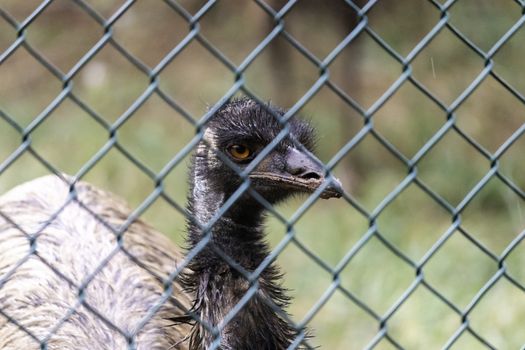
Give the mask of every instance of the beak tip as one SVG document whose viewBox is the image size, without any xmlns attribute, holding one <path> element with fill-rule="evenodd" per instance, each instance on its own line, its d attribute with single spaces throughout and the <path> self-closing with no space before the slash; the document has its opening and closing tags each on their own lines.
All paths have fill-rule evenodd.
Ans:
<svg viewBox="0 0 525 350">
<path fill-rule="evenodd" d="M 344 192 L 342 185 L 339 179 L 332 177 L 331 182 L 325 189 L 321 194 L 320 197 L 323 199 L 337 198 L 341 198 L 343 196 Z"/>
</svg>

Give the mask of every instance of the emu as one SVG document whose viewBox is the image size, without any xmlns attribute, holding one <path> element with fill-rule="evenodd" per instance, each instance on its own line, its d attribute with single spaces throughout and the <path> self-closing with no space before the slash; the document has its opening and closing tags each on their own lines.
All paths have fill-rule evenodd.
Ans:
<svg viewBox="0 0 525 350">
<path fill-rule="evenodd" d="M 285 110 L 245 98 L 229 102 L 219 109 L 207 123 L 203 138 L 192 157 L 188 198 L 187 243 L 190 252 L 204 239 L 210 239 L 182 270 L 183 256 L 169 240 L 139 219 L 125 226 L 131 211 L 121 199 L 83 182 L 70 186 L 68 177 L 46 176 L 21 185 L 0 198 L 0 349 L 29 349 L 45 346 L 49 349 L 207 349 L 215 347 L 222 349 L 286 349 L 300 332 L 287 322 L 284 311 L 290 300 L 281 284 L 281 272 L 272 262 L 264 268 L 256 281 L 249 281 L 244 274 L 224 260 L 217 252 L 221 251 L 249 273 L 257 269 L 269 255 L 269 248 L 264 239 L 263 224 L 265 209 L 253 192 L 246 191 L 227 209 L 223 206 L 245 181 L 232 167 L 232 163 L 242 172 L 285 127 L 274 116 L 285 115 Z M 322 186 L 321 198 L 341 197 L 342 191 L 337 178 L 327 178 L 320 162 L 313 157 L 314 130 L 307 122 L 292 117 L 287 124 L 289 135 L 280 141 L 249 173 L 250 188 L 272 205 L 299 193 L 312 193 Z M 236 314 L 225 323 L 227 316 L 252 287 L 258 289 Z M 166 283 L 167 276 L 180 268 L 182 272 L 173 283 Z M 209 230 L 204 229 L 211 220 L 215 220 Z"/>
</svg>

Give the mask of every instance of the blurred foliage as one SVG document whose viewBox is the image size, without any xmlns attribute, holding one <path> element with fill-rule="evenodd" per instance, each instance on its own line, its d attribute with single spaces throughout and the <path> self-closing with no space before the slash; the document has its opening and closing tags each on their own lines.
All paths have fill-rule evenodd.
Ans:
<svg viewBox="0 0 525 350">
<path fill-rule="evenodd" d="M 73 93 L 110 124 L 117 120 L 146 89 L 150 79 L 110 45 L 106 45 L 73 77 Z M 33 149 L 59 171 L 74 174 L 108 141 L 109 132 L 68 98 L 30 134 Z M 105 30 L 73 1 L 55 0 L 26 29 L 27 43 L 65 74 L 102 38 Z M 414 281 L 415 269 L 394 254 L 376 237 L 372 237 L 339 274 L 341 284 L 378 314 L 386 316 Z M 117 132 L 119 144 L 143 164 L 158 173 L 195 135 L 194 126 L 155 94 Z M 412 184 L 381 212 L 377 220 L 380 235 L 417 263 L 450 227 L 452 216 L 427 194 Z M 193 40 L 159 75 L 160 87 L 197 121 L 234 83 L 234 74 L 199 43 Z M 457 230 L 422 268 L 427 282 L 463 311 L 498 269 L 498 264 Z M 112 27 L 114 40 L 150 68 L 156 66 L 189 32 L 189 24 L 162 1 L 145 0 L 136 2 Z M 448 116 L 440 107 L 407 81 L 373 116 L 374 129 L 410 160 L 446 122 Z M 445 27 L 411 63 L 413 76 L 444 104 L 451 105 L 485 67 L 486 62 Z M 291 108 L 319 77 L 319 70 L 282 37 L 275 38 L 245 71 L 246 86 L 260 98 Z M 457 206 L 490 169 L 490 161 L 452 129 L 418 162 L 418 177 L 452 206 Z M 525 122 L 525 105 L 489 75 L 456 112 L 456 126 L 492 154 Z M 359 34 L 329 67 L 331 80 L 367 110 L 401 74 L 403 67 L 366 33 Z M 22 46 L 0 65 L 0 109 L 24 129 L 53 101 L 62 89 L 62 84 Z M 370 213 L 404 180 L 409 169 L 370 134 L 344 157 L 335 169 L 346 190 Z M 525 201 L 498 179 L 492 179 L 472 200 L 462 214 L 462 229 L 497 256 L 525 227 Z M 316 202 L 294 227 L 298 240 L 334 268 L 368 231 L 369 221 L 344 200 Z M 273 20 L 255 2 L 218 1 L 199 21 L 201 33 L 234 64 L 239 65 L 273 29 Z M 440 349 L 459 328 L 462 318 L 421 284 L 388 320 L 389 334 L 407 349 Z M 284 17 L 285 29 L 318 59 L 323 60 L 356 25 L 358 16 L 342 1 L 317 2 L 300 0 Z M 409 0 L 392 2 L 378 1 L 367 14 L 369 27 L 402 56 L 407 56 L 438 22 L 441 14 L 431 1 Z M 501 279 L 469 314 L 471 327 L 498 348 L 518 348 L 525 343 L 522 326 L 525 321 L 525 293 Z M 337 289 L 311 321 L 313 343 L 328 349 L 362 349 L 376 336 L 379 323 Z M 458 0 L 449 10 L 450 23 L 480 49 L 487 52 L 524 14 L 518 1 Z M 300 110 L 319 130 L 319 157 L 327 163 L 363 126 L 363 117 L 325 86 Z M 300 322 L 333 282 L 333 276 L 291 243 L 277 259 L 286 274 L 285 282 L 295 299 L 290 312 Z M 124 197 L 134 209 L 141 204 L 155 184 L 115 148 L 89 171 L 84 179 Z M 521 28 L 494 56 L 494 70 L 521 94 L 525 96 L 525 29 Z M 144 218 L 182 245 L 185 219 L 160 198 L 144 213 Z M 0 174 L 0 193 L 22 182 L 50 172 L 27 151 Z M 525 188 L 524 135 L 500 157 L 499 168 L 523 192 Z M 172 171 L 166 181 L 166 191 L 179 205 L 185 202 L 187 158 Z M 0 165 L 21 145 L 22 135 L 0 117 Z M 21 23 L 39 5 L 39 1 L 2 0 L 0 7 Z M 507 272 L 524 285 L 525 243 L 521 244 L 507 257 Z M 5 52 L 17 38 L 17 31 L 0 17 L 0 53 Z M 122 5 L 122 1 L 88 0 L 84 1 L 108 19 Z M 268 223 L 271 245 L 279 243 L 287 229 L 273 216 Z M 484 349 L 484 345 L 466 332 L 453 347 L 457 349 Z M 303 201 L 304 197 L 277 209 L 289 219 Z M 205 1 L 179 1 L 193 15 Z M 378 344 L 378 349 L 392 349 L 385 339 Z M 268 1 L 278 11 L 285 1 Z"/>
</svg>

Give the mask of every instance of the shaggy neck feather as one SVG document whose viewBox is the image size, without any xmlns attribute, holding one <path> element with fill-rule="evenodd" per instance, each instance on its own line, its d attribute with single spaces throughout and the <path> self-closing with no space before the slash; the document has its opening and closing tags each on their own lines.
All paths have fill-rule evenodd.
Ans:
<svg viewBox="0 0 525 350">
<path fill-rule="evenodd" d="M 248 291 L 250 287 L 249 281 L 214 252 L 213 246 L 219 249 L 250 273 L 257 268 L 267 256 L 269 249 L 264 240 L 262 226 L 263 210 L 250 199 L 242 198 L 213 225 L 211 242 L 189 263 L 190 273 L 185 276 L 183 280 L 187 288 L 196 295 L 194 311 L 204 322 L 213 327 L 218 326 L 223 329 L 220 334 L 220 348 L 225 350 L 230 349 L 286 349 L 297 333 L 265 300 L 269 300 L 282 309 L 287 306 L 289 300 L 279 282 L 281 277 L 277 268 L 273 265 L 268 266 L 258 278 L 259 290 L 228 324 L 223 324 L 223 320 Z M 198 162 L 193 170 L 193 182 L 188 203 L 188 209 L 200 223 L 205 224 L 215 215 L 227 199 L 224 194 L 214 189 L 205 177 L 194 169 L 199 166 Z M 207 349 L 218 339 L 202 325 L 195 327 L 192 334 L 190 348 L 195 349 Z M 199 243 L 202 238 L 201 228 L 191 221 L 188 225 L 190 249 Z"/>
</svg>

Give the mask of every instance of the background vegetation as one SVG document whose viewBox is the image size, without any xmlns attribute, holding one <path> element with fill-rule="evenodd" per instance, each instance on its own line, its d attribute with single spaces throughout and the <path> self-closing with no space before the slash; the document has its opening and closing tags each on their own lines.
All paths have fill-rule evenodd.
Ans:
<svg viewBox="0 0 525 350">
<path fill-rule="evenodd" d="M 461 215 L 461 228 L 497 257 L 525 228 L 525 165 L 523 154 L 525 143 L 524 135 L 500 157 L 500 171 L 517 185 L 522 196 L 494 178 L 475 197 Z M 73 93 L 109 123 L 114 123 L 145 90 L 150 80 L 114 48 L 106 44 L 73 79 Z M 32 148 L 57 169 L 74 175 L 108 141 L 108 131 L 68 98 L 31 134 Z M 385 246 L 377 237 L 372 237 L 339 275 L 341 285 L 379 315 L 387 315 L 415 280 L 416 270 Z M 73 1 L 55 0 L 26 28 L 26 42 L 61 71 L 67 73 L 104 34 L 103 28 Z M 452 224 L 452 215 L 412 183 L 378 216 L 377 223 L 381 235 L 417 264 Z M 160 74 L 160 87 L 197 121 L 234 84 L 234 74 L 195 40 Z M 155 94 L 118 131 L 119 144 L 156 173 L 196 134 L 193 126 Z M 425 281 L 463 311 L 498 269 L 499 264 L 457 230 L 423 268 Z M 113 26 L 114 40 L 149 67 L 153 67 L 188 34 L 189 23 L 161 1 L 137 1 Z M 412 62 L 413 76 L 444 104 L 450 106 L 484 68 L 486 62 L 445 27 Z M 374 128 L 409 160 L 446 123 L 446 113 L 410 83 L 405 83 L 373 116 Z M 246 86 L 260 98 L 291 108 L 319 77 L 319 69 L 282 38 L 278 36 L 245 71 Z M 456 111 L 457 127 L 493 154 L 525 121 L 525 104 L 489 76 Z M 351 196 L 370 213 L 406 178 L 409 168 L 370 135 L 348 152 L 334 170 Z M 0 64 L 0 110 L 25 129 L 62 90 L 62 84 L 22 46 Z M 347 201 L 317 201 L 295 226 L 298 240 L 333 269 L 367 232 L 370 222 Z M 418 178 L 455 208 L 490 169 L 490 161 L 452 130 L 418 164 Z M 367 110 L 402 73 L 402 66 L 365 33 L 361 33 L 330 66 L 330 79 Z M 406 349 L 435 349 L 443 347 L 461 325 L 461 316 L 421 284 L 387 322 L 389 335 Z M 238 66 L 273 28 L 273 20 L 253 1 L 219 1 L 200 19 L 201 34 Z M 318 59 L 324 59 L 357 24 L 357 14 L 342 1 L 302 1 L 294 5 L 284 18 L 285 29 Z M 501 278 L 469 314 L 470 327 L 496 348 L 511 349 L 525 345 L 525 292 Z M 311 342 L 325 349 L 360 349 L 366 347 L 378 333 L 379 323 L 338 289 L 309 323 L 315 337 Z M 429 1 L 378 1 L 367 14 L 369 27 L 403 57 L 438 23 L 442 13 Z M 457 0 L 448 12 L 451 23 L 485 53 L 524 15 L 521 1 Z M 319 130 L 319 156 L 326 163 L 363 128 L 363 117 L 325 86 L 301 109 L 301 114 L 312 120 Z M 292 243 L 278 257 L 295 300 L 290 311 L 300 323 L 333 282 L 333 276 Z M 155 186 L 151 179 L 114 148 L 85 175 L 84 179 L 124 197 L 134 208 L 141 204 Z M 525 28 L 521 28 L 494 57 L 495 71 L 521 94 L 525 96 Z M 27 151 L 7 168 L 0 166 L 0 194 L 25 181 L 50 172 Z M 145 213 L 143 218 L 181 244 L 184 233 L 184 218 L 160 198 Z M 179 204 L 185 203 L 187 158 L 170 173 L 166 182 L 166 192 Z M 22 144 L 21 133 L 0 117 L 0 164 Z M 507 272 L 525 286 L 525 243 L 521 243 L 506 260 Z M 40 1 L 1 0 L 0 7 L 21 23 L 38 5 Z M 0 56 L 16 41 L 17 31 L 0 16 Z M 107 19 L 123 4 L 115 0 L 84 0 Z M 272 216 L 269 221 L 270 241 L 274 247 L 284 236 L 287 228 Z M 483 349 L 487 347 L 466 332 L 452 348 L 459 349 Z M 305 199 L 301 198 L 276 210 L 289 219 Z M 193 15 L 203 6 L 204 1 L 178 1 Z M 395 347 L 383 339 L 376 348 L 389 349 Z M 285 2 L 269 1 L 277 12 Z"/>
</svg>

